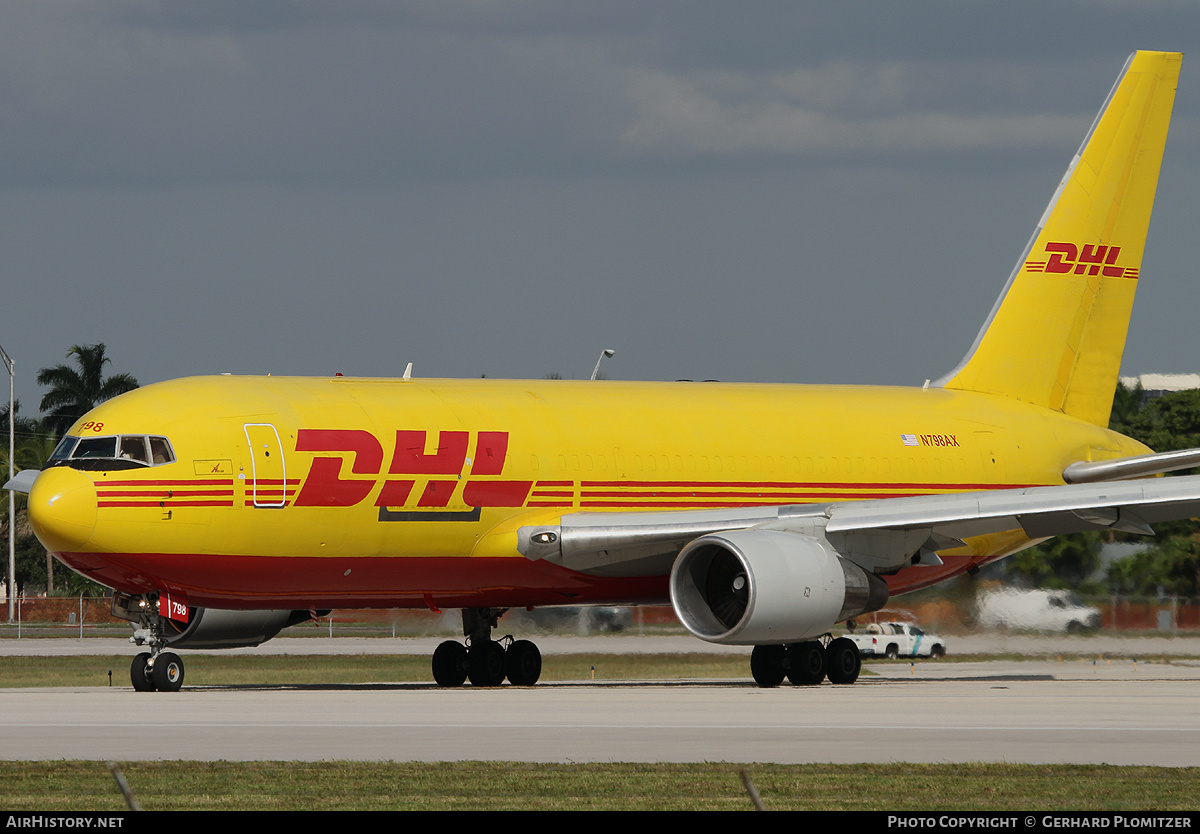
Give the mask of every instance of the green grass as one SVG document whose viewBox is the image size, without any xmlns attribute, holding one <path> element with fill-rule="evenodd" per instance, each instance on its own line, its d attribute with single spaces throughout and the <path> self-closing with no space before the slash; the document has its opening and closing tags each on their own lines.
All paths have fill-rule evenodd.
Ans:
<svg viewBox="0 0 1200 834">
<path fill-rule="evenodd" d="M 433 682 L 429 657 L 412 655 L 280 655 L 258 656 L 194 655 L 184 652 L 185 686 L 299 685 Z M 640 680 L 714 678 L 749 679 L 749 655 L 651 654 L 643 655 L 545 655 L 541 681 L 580 681 L 592 679 L 601 680 Z M 40 657 L 0 656 L 0 688 L 59 686 L 108 686 L 110 670 L 113 686 L 128 687 L 131 656 L 86 656 Z"/>
<path fill-rule="evenodd" d="M 1194 810 L 1200 770 L 1092 765 L 794 765 L 705 763 L 701 764 L 532 764 L 495 762 L 409 763 L 328 762 L 131 762 L 119 766 L 144 810 L 752 810 L 738 772 L 744 766 L 769 809 L 776 810 L 1158 810 Z M 10 811 L 125 810 L 125 806 L 105 762 L 67 761 L 63 762 L 0 762 L 0 807 Z"/>
<path fill-rule="evenodd" d="M 429 657 L 418 655 L 278 655 L 249 656 L 188 654 L 182 653 L 186 669 L 185 686 L 295 686 L 432 682 Z M 541 681 L 628 680 L 749 679 L 749 652 L 742 654 L 647 654 L 625 655 L 599 654 L 545 655 Z M 133 656 L 80 656 L 46 657 L 0 656 L 0 688 L 67 686 L 107 686 L 112 671 L 112 686 L 129 687 L 129 667 Z M 935 661 L 918 657 L 917 665 L 1000 660 L 1056 660 L 1052 657 L 996 656 L 954 656 Z M 1137 658 L 1139 664 L 1166 663 L 1181 660 L 1175 656 L 1147 656 Z M 871 658 L 869 664 L 910 664 L 913 659 L 903 658 L 892 661 Z M 1062 664 L 1080 664 L 1080 655 L 1062 655 Z M 1132 658 L 1112 656 L 1114 662 L 1131 663 Z M 1086 663 L 1095 659 L 1090 655 L 1081 659 Z M 864 668 L 864 677 L 873 674 Z"/>
</svg>

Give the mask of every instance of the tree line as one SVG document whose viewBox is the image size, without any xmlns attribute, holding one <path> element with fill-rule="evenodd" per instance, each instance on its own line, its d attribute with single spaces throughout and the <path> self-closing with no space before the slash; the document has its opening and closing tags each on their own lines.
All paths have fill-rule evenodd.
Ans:
<svg viewBox="0 0 1200 834">
<path fill-rule="evenodd" d="M 77 420 L 97 405 L 120 394 L 138 387 L 138 381 L 127 372 L 105 376 L 105 366 L 111 363 L 103 343 L 72 346 L 65 356 L 69 362 L 38 370 L 37 384 L 48 389 L 40 401 L 40 417 L 21 416 L 19 402 L 14 403 L 11 412 L 6 402 L 0 410 L 0 431 L 3 435 L 0 454 L 0 466 L 6 481 L 10 470 L 7 440 L 11 425 L 14 436 L 13 459 L 18 470 L 43 468 L 60 439 Z M 56 560 L 44 549 L 33 534 L 24 508 L 25 496 L 16 492 L 15 578 L 18 594 L 24 594 L 27 588 L 43 589 L 52 594 L 76 595 L 80 593 L 91 595 L 102 594 L 106 589 L 68 569 L 55 571 Z M 2 491 L 0 530 L 7 545 L 9 520 L 8 501 L 13 493 Z"/>
<path fill-rule="evenodd" d="M 1117 532 L 1091 532 L 1058 537 L 1000 562 L 999 575 L 1011 581 L 1034 587 L 1075 589 L 1087 593 L 1107 593 L 1156 596 L 1200 597 L 1200 523 L 1193 519 L 1155 524 L 1155 537 L 1144 537 Z M 1146 399 L 1140 383 L 1135 389 L 1118 384 L 1108 427 L 1145 444 L 1158 453 L 1200 447 L 1200 389 L 1184 390 Z M 1101 550 L 1106 543 L 1144 543 L 1144 548 L 1103 565 Z M 1166 475 L 1196 474 L 1195 469 Z"/>
</svg>

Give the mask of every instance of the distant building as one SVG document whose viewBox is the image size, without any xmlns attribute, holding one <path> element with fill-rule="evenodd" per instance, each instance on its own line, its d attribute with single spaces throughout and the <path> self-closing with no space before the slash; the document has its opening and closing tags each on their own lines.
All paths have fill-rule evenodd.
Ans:
<svg viewBox="0 0 1200 834">
<path fill-rule="evenodd" d="M 1138 376 L 1126 377 L 1120 377 L 1121 384 L 1130 389 L 1134 389 L 1140 384 L 1143 392 L 1142 397 L 1142 404 L 1168 393 L 1200 388 L 1200 374 L 1173 374 L 1149 373 Z"/>
</svg>

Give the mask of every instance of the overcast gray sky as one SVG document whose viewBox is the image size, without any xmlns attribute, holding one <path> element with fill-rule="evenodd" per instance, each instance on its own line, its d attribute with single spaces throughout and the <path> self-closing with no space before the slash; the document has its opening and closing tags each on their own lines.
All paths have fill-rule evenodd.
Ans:
<svg viewBox="0 0 1200 834">
<path fill-rule="evenodd" d="M 117 370 L 150 382 L 203 372 L 398 375 L 411 360 L 417 376 L 586 377 L 603 347 L 618 351 L 604 368 L 612 378 L 916 384 L 949 370 L 966 351 L 1127 55 L 1137 48 L 1186 51 L 1124 372 L 1200 372 L 1200 284 L 1195 263 L 1200 185 L 1200 4 L 1175 0 L 1094 0 L 1090 2 L 714 2 L 475 0 L 293 2 L 258 0 L 6 0 L 0 7 L 0 344 L 16 359 L 22 414 L 37 411 L 36 369 L 63 361 L 69 345 L 104 341 Z"/>
</svg>

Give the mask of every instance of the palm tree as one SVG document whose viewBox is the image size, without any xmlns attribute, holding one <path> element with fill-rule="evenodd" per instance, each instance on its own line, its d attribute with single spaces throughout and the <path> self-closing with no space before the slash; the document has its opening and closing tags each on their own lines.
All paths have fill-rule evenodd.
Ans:
<svg viewBox="0 0 1200 834">
<path fill-rule="evenodd" d="M 16 537 L 15 544 L 17 590 L 25 588 L 32 578 L 39 585 L 44 574 L 47 593 L 54 592 L 53 556 L 37 542 L 29 523 L 23 494 L 0 490 L 0 529 L 6 552 L 10 521 L 8 503 L 11 498 L 16 498 Z M 17 470 L 42 469 L 58 441 L 41 420 L 19 416 L 20 402 L 16 400 L 12 415 L 6 403 L 0 411 L 0 480 L 7 480 L 9 471 L 7 438 L 10 417 L 15 415 L 15 460 Z M 75 587 L 78 583 L 72 582 L 69 587 Z"/>
<path fill-rule="evenodd" d="M 51 388 L 41 400 L 40 407 L 45 414 L 44 421 L 56 436 L 61 436 L 74 422 L 101 402 L 138 387 L 137 379 L 128 374 L 118 374 L 103 378 L 103 366 L 111 361 L 105 355 L 105 344 L 100 343 L 92 345 L 74 345 L 67 353 L 67 358 L 75 357 L 77 368 L 64 364 L 38 370 L 37 383 Z"/>
</svg>

